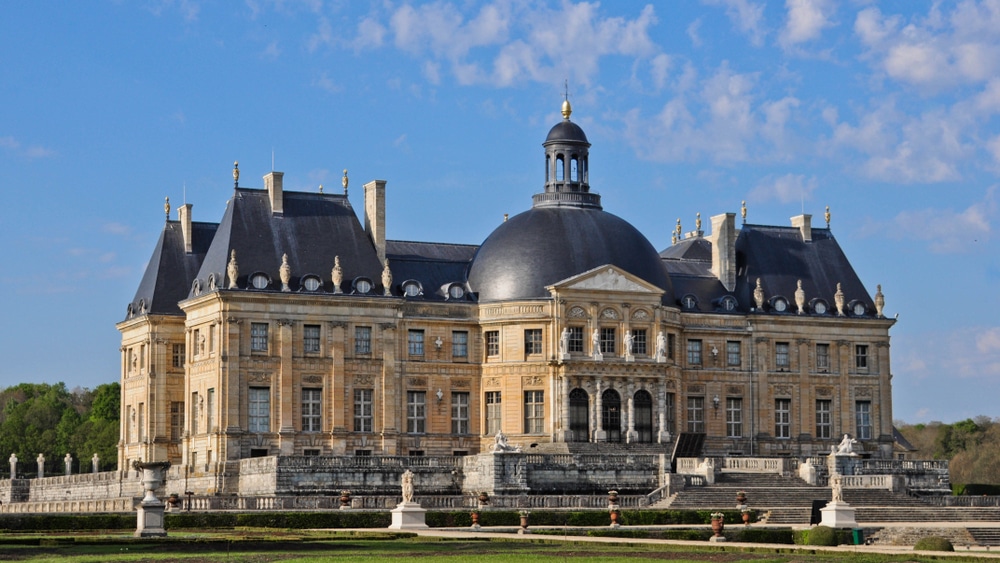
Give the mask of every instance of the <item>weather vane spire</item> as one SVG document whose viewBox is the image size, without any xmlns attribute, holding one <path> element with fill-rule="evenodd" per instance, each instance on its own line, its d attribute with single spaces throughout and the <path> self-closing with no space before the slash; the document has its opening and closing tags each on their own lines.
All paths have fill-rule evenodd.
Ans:
<svg viewBox="0 0 1000 563">
<path fill-rule="evenodd" d="M 564 100 L 561 111 L 563 116 L 565 120 L 569 120 L 569 118 L 572 112 L 572 108 L 570 103 L 568 99 L 568 80 L 564 80 Z"/>
</svg>

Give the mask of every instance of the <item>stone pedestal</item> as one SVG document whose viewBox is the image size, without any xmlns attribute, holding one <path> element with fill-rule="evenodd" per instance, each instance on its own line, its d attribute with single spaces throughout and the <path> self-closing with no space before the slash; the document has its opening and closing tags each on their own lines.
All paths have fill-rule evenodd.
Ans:
<svg viewBox="0 0 1000 563">
<path fill-rule="evenodd" d="M 154 504 L 141 503 L 137 509 L 137 527 L 134 535 L 137 537 L 166 537 L 167 533 L 164 526 L 164 517 L 165 505 L 161 500 Z"/>
<path fill-rule="evenodd" d="M 857 528 L 858 524 L 855 518 L 856 509 L 845 502 L 832 501 L 825 507 L 820 510 L 821 514 L 821 520 L 820 524 L 832 528 Z"/>
<path fill-rule="evenodd" d="M 635 361 L 635 359 L 634 355 L 630 354 L 626 354 L 625 357 L 625 362 L 629 363 Z"/>
<path fill-rule="evenodd" d="M 391 511 L 392 519 L 389 529 L 395 529 L 399 530 L 428 528 L 425 519 L 426 511 L 417 502 L 403 502 Z"/>
<path fill-rule="evenodd" d="M 567 353 L 563 353 L 561 354 L 560 355 L 560 361 L 564 361 L 562 362 L 568 361 L 571 359 L 571 355 Z"/>
</svg>

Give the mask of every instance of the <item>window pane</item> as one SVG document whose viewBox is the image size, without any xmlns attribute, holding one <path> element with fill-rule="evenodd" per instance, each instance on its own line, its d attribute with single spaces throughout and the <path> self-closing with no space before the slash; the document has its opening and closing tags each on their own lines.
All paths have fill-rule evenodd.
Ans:
<svg viewBox="0 0 1000 563">
<path fill-rule="evenodd" d="M 632 332 L 634 340 L 633 342 L 634 350 L 634 354 L 641 355 L 647 355 L 647 331 L 644 329 L 637 329 Z"/>
<path fill-rule="evenodd" d="M 524 344 L 525 354 L 542 354 L 542 333 L 541 329 L 526 329 L 524 332 Z"/>
<path fill-rule="evenodd" d="M 615 339 L 616 329 L 612 327 L 602 327 L 600 330 L 600 346 L 602 354 L 615 354 L 616 346 L 616 337 Z"/>
<path fill-rule="evenodd" d="M 688 340 L 687 345 L 687 360 L 689 365 L 702 365 L 702 340 Z"/>
<path fill-rule="evenodd" d="M 302 389 L 302 432 L 320 432 L 322 419 L 321 412 L 321 396 L 322 394 L 320 389 Z"/>
<path fill-rule="evenodd" d="M 687 409 L 688 413 L 688 432 L 704 432 L 704 397 L 689 397 Z"/>
<path fill-rule="evenodd" d="M 576 326 L 574 327 L 569 327 L 570 334 L 569 335 L 568 352 L 573 353 L 583 353 L 583 327 Z"/>
<path fill-rule="evenodd" d="M 407 432 L 421 434 L 425 432 L 425 418 L 426 414 L 425 403 L 425 392 L 421 391 L 407 391 Z"/>
<path fill-rule="evenodd" d="M 832 400 L 816 400 L 816 437 L 820 439 L 829 439 L 832 435 L 831 414 L 832 404 Z"/>
<path fill-rule="evenodd" d="M 544 432 L 544 410 L 543 391 L 524 391 L 524 432 L 528 434 L 535 434 Z"/>
<path fill-rule="evenodd" d="M 855 349 L 856 351 L 856 368 L 859 370 L 868 370 L 868 345 L 856 345 Z"/>
<path fill-rule="evenodd" d="M 452 421 L 452 434 L 469 434 L 469 394 L 465 392 L 455 393 L 451 393 Z"/>
<path fill-rule="evenodd" d="M 305 353 L 316 353 L 320 352 L 320 325 L 304 325 L 304 334 L 303 347 Z"/>
<path fill-rule="evenodd" d="M 742 437 L 742 398 L 727 398 L 726 405 L 727 437 L 732 438 L 738 438 Z"/>
<path fill-rule="evenodd" d="M 775 438 L 790 438 L 791 432 L 791 399 L 776 399 L 775 404 Z"/>
<path fill-rule="evenodd" d="M 871 405 L 870 401 L 858 401 L 856 404 L 856 428 L 857 438 L 861 440 L 870 440 L 872 436 Z"/>
<path fill-rule="evenodd" d="M 371 354 L 371 327 L 365 326 L 357 326 L 355 329 L 355 354 Z"/>
<path fill-rule="evenodd" d="M 452 356 L 458 358 L 463 358 L 468 356 L 468 332 L 464 331 L 452 331 Z"/>
<path fill-rule="evenodd" d="M 485 333 L 486 347 L 486 352 L 487 356 L 495 356 L 499 355 L 499 331 L 488 331 Z"/>
<path fill-rule="evenodd" d="M 491 391 L 485 393 L 487 428 L 487 434 L 493 436 L 501 429 L 501 392 L 497 391 Z"/>
<path fill-rule="evenodd" d="M 408 353 L 412 356 L 422 356 L 424 353 L 424 330 L 410 330 L 408 333 Z"/>
<path fill-rule="evenodd" d="M 733 367 L 737 367 L 741 366 L 741 343 L 738 341 L 727 341 L 726 345 L 727 355 L 727 366 Z"/>
<path fill-rule="evenodd" d="M 825 343 L 818 343 L 816 346 L 816 368 L 821 371 L 825 371 L 829 369 L 830 365 L 829 358 L 829 344 Z"/>
<path fill-rule="evenodd" d="M 251 387 L 249 390 L 249 411 L 248 424 L 250 432 L 270 432 L 270 405 L 269 388 L 265 387 Z"/>
<path fill-rule="evenodd" d="M 354 389 L 354 430 L 357 432 L 373 432 L 373 391 L 369 389 Z"/>
<path fill-rule="evenodd" d="M 779 342 L 775 344 L 775 365 L 779 368 L 787 368 L 790 366 L 789 349 L 789 344 L 786 342 Z"/>
<path fill-rule="evenodd" d="M 251 351 L 266 352 L 268 349 L 268 323 L 251 323 Z"/>
</svg>

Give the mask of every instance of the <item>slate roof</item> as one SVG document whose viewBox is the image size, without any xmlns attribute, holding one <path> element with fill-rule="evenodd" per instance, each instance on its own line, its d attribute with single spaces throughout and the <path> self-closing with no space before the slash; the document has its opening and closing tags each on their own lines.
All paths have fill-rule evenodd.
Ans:
<svg viewBox="0 0 1000 563">
<path fill-rule="evenodd" d="M 185 253 L 181 223 L 177 221 L 167 221 L 152 254 L 138 288 L 130 304 L 126 317 L 145 313 L 182 316 L 183 313 L 178 306 L 178 302 L 186 298 L 190 289 L 190 284 L 200 268 L 206 253 L 218 227 L 218 223 L 192 222 L 192 254 Z"/>
<path fill-rule="evenodd" d="M 388 240 L 386 250 L 386 256 L 393 274 L 394 294 L 401 294 L 400 286 L 404 281 L 415 280 L 421 284 L 423 290 L 422 299 L 444 300 L 447 294 L 447 287 L 454 283 L 459 283 L 468 291 L 466 280 L 467 269 L 479 246 L 473 245 L 400 241 Z"/>
</svg>

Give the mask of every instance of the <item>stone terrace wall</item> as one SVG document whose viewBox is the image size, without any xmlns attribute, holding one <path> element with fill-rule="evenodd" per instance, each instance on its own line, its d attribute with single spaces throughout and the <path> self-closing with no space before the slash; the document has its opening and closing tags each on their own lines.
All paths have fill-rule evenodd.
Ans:
<svg viewBox="0 0 1000 563">
<path fill-rule="evenodd" d="M 565 454 L 549 455 L 529 454 L 525 456 L 527 486 L 532 494 L 591 493 L 615 489 L 622 493 L 644 494 L 661 486 L 661 475 L 669 469 L 669 462 L 664 455 L 581 455 Z"/>
</svg>

